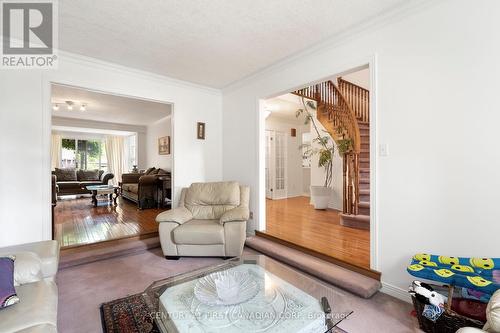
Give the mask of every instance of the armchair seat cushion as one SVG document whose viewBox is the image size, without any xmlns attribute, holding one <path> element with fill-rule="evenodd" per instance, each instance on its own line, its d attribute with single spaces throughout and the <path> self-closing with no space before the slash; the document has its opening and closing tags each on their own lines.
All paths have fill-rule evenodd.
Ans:
<svg viewBox="0 0 500 333">
<path fill-rule="evenodd" d="M 191 220 L 173 229 L 173 239 L 176 244 L 208 245 L 217 244 L 224 244 L 224 227 L 219 222 L 219 220 Z"/>
<path fill-rule="evenodd" d="M 122 184 L 122 190 L 128 192 L 135 193 L 133 194 L 138 194 L 138 190 L 139 186 L 138 184 Z"/>
<path fill-rule="evenodd" d="M 103 185 L 101 181 L 97 181 L 95 180 L 93 181 L 82 181 L 80 182 L 80 186 L 83 187 L 97 185 Z"/>
</svg>

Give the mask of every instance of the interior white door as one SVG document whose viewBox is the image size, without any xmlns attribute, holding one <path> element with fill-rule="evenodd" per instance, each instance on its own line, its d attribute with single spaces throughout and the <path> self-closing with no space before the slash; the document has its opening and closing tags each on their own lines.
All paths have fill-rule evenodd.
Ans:
<svg viewBox="0 0 500 333">
<path fill-rule="evenodd" d="M 287 174 L 286 147 L 286 136 L 284 132 L 275 131 L 273 143 L 274 147 L 274 171 L 275 175 L 274 180 L 273 199 L 281 199 L 287 197 Z"/>
<path fill-rule="evenodd" d="M 266 194 L 266 198 L 273 199 L 273 188 L 272 184 L 274 183 L 274 172 L 271 172 L 271 170 L 274 170 L 274 160 L 270 157 L 273 155 L 272 151 L 272 143 L 274 135 L 273 131 L 267 130 L 265 132 L 266 137 L 265 158 L 265 172 Z"/>
<path fill-rule="evenodd" d="M 266 130 L 266 164 L 265 169 L 266 191 L 266 198 L 271 199 L 281 199 L 287 197 L 287 182 L 286 159 L 286 136 L 284 132 L 270 130 Z"/>
</svg>

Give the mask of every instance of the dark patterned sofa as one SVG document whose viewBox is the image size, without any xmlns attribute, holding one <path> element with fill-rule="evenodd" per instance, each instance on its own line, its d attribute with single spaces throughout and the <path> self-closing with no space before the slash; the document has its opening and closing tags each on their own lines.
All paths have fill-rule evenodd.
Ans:
<svg viewBox="0 0 500 333">
<path fill-rule="evenodd" d="M 170 197 L 171 185 L 171 172 L 160 168 L 150 168 L 145 171 L 137 173 L 128 173 L 122 174 L 121 189 L 121 193 L 122 197 L 134 202 L 137 203 L 139 209 L 150 208 L 156 207 L 158 204 L 158 198 L 162 198 L 158 191 L 164 190 L 169 198 Z"/>
<path fill-rule="evenodd" d="M 56 168 L 52 173 L 56 178 L 57 196 L 69 195 L 90 194 L 90 192 L 84 187 L 92 185 L 107 185 L 114 176 L 112 173 L 106 173 L 102 170 L 88 170 L 66 169 L 62 169 Z"/>
</svg>

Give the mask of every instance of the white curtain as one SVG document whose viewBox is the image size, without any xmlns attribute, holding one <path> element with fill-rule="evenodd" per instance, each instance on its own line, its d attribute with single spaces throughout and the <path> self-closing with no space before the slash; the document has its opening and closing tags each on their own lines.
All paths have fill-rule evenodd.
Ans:
<svg viewBox="0 0 500 333">
<path fill-rule="evenodd" d="M 60 168 L 61 166 L 62 141 L 62 139 L 61 135 L 56 134 L 52 134 L 51 141 L 51 167 L 53 171 L 56 168 Z"/>
<path fill-rule="evenodd" d="M 121 180 L 121 176 L 125 169 L 124 146 L 124 138 L 121 136 L 107 136 L 105 142 L 106 155 L 107 159 L 108 167 L 108 171 L 114 174 L 114 177 L 112 181 L 115 185 Z"/>
</svg>

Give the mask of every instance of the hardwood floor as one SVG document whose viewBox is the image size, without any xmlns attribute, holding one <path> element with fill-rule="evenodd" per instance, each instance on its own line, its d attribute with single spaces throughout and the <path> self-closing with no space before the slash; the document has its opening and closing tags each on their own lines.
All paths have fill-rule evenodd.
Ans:
<svg viewBox="0 0 500 333">
<path fill-rule="evenodd" d="M 76 199 L 60 199 L 57 203 L 54 213 L 54 217 L 55 239 L 58 240 L 62 247 L 71 247 L 88 244 L 137 236 L 156 236 L 158 232 L 158 226 L 155 220 L 156 215 L 165 210 L 153 209 L 138 210 L 137 205 L 121 197 L 117 198 L 118 206 L 109 206 L 100 204 L 97 208 L 92 206 L 90 196 Z"/>
<path fill-rule="evenodd" d="M 340 225 L 339 213 L 331 210 L 316 210 L 309 203 L 309 197 L 296 197 L 282 200 L 266 200 L 266 210 L 267 216 L 265 233 L 315 251 L 363 268 L 370 268 L 370 234 L 369 230 L 356 229 Z"/>
</svg>

